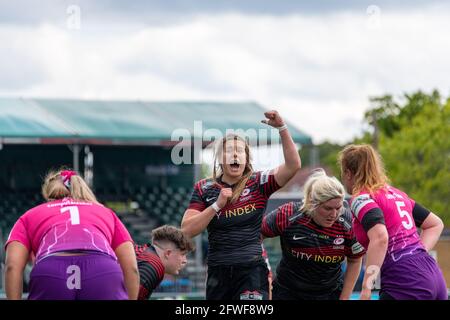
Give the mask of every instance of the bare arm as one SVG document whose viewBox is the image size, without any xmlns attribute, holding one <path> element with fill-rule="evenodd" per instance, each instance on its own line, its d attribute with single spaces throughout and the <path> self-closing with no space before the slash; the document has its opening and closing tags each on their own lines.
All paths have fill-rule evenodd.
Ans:
<svg viewBox="0 0 450 320">
<path fill-rule="evenodd" d="M 366 268 L 364 276 L 362 290 L 360 298 L 362 300 L 370 299 L 374 281 L 375 281 L 380 271 L 382 265 L 384 261 L 388 245 L 388 235 L 387 230 L 384 224 L 379 223 L 372 227 L 367 233 L 370 242 L 367 249 L 366 260 Z"/>
<path fill-rule="evenodd" d="M 426 250 L 429 251 L 435 246 L 442 232 L 444 225 L 442 221 L 438 216 L 431 212 L 428 216 L 424 221 L 421 226 L 422 230 L 420 237 L 423 244 Z"/>
<path fill-rule="evenodd" d="M 276 181 L 279 186 L 284 186 L 296 173 L 301 167 L 301 160 L 298 151 L 294 142 L 287 128 L 286 130 L 281 131 L 280 135 L 285 163 L 281 165 L 274 170 L 275 178 Z M 263 120 L 263 122 L 268 124 L 275 128 L 283 127 L 284 121 L 280 116 L 277 111 L 272 110 L 263 114 L 270 120 Z"/>
<path fill-rule="evenodd" d="M 186 210 L 181 223 L 181 228 L 184 233 L 188 236 L 192 238 L 204 231 L 207 227 L 210 222 L 214 217 L 216 215 L 216 211 L 210 206 L 205 209 L 201 212 L 197 210 L 191 209 Z M 217 206 L 221 209 L 225 206 L 228 200 L 232 196 L 232 192 L 231 188 L 223 188 L 220 192 L 219 196 L 216 202 Z"/>
<path fill-rule="evenodd" d="M 362 258 L 353 259 L 347 258 L 347 266 L 346 271 L 344 276 L 344 280 L 343 289 L 340 296 L 340 300 L 349 300 L 352 293 L 357 280 L 361 269 L 362 259 Z"/>
<path fill-rule="evenodd" d="M 137 261 L 133 245 L 130 241 L 128 241 L 123 243 L 116 248 L 115 253 L 117 257 L 123 273 L 124 277 L 125 286 L 130 300 L 136 300 L 138 296 L 139 288 L 139 274 L 137 265 Z"/>
<path fill-rule="evenodd" d="M 181 228 L 183 232 L 188 236 L 192 238 L 196 236 L 205 230 L 210 222 L 212 220 L 216 213 L 212 207 L 209 207 L 201 212 L 197 210 L 191 209 L 186 210 L 183 217 L 181 224 Z"/>
<path fill-rule="evenodd" d="M 7 299 L 14 300 L 19 300 L 22 298 L 23 286 L 23 272 L 28 260 L 29 252 L 27 248 L 21 243 L 17 241 L 14 241 L 7 245 L 6 255 L 6 259 L 5 263 L 6 265 L 5 278 L 5 288 Z"/>
</svg>

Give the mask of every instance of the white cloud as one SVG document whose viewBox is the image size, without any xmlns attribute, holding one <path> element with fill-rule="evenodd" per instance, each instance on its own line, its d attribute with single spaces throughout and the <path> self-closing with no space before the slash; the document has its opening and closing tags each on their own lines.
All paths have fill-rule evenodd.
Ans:
<svg viewBox="0 0 450 320">
<path fill-rule="evenodd" d="M 450 46 L 450 16 L 443 10 L 430 8 L 419 11 L 381 12 L 379 26 L 374 28 L 370 26 L 366 12 L 345 12 L 323 15 L 300 15 L 280 16 L 229 14 L 193 16 L 182 24 L 133 28 L 132 22 L 126 25 L 96 26 L 82 22 L 82 30 L 70 30 L 50 24 L 28 27 L 0 25 L 1 43 L 13 43 L 14 50 L 23 54 L 5 58 L 5 50 L 0 50 L 0 59 L 11 61 L 19 73 L 37 73 L 33 81 L 24 80 L 23 85 L 5 86 L 12 73 L 0 74 L 0 95 L 14 95 L 38 97 L 60 97 L 106 99 L 189 100 L 254 100 L 269 108 L 277 105 L 281 113 L 301 129 L 312 135 L 315 143 L 326 139 L 343 142 L 348 140 L 361 131 L 363 112 L 369 107 L 368 96 L 390 93 L 398 95 L 419 89 L 428 90 L 436 87 L 445 95 L 449 94 Z"/>
</svg>

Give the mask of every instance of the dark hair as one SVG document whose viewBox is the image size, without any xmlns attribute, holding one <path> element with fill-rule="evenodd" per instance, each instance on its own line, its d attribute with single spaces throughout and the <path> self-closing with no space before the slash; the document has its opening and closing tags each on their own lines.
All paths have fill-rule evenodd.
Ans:
<svg viewBox="0 0 450 320">
<path fill-rule="evenodd" d="M 173 226 L 168 225 L 164 225 L 153 230 L 152 233 L 152 243 L 159 242 L 169 242 L 174 244 L 176 248 L 182 251 L 188 251 L 186 252 L 194 251 L 195 247 L 190 238 L 184 234 L 181 230 Z"/>
</svg>

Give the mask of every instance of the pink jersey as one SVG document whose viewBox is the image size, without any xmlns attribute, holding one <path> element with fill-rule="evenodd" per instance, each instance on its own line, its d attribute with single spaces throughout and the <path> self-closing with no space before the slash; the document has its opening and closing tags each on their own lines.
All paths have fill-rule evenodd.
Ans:
<svg viewBox="0 0 450 320">
<path fill-rule="evenodd" d="M 351 209 L 354 216 L 353 221 L 354 232 L 358 241 L 367 249 L 369 242 L 368 237 L 361 223 L 366 213 L 371 209 L 378 208 L 383 212 L 389 239 L 388 249 L 385 261 L 391 261 L 396 262 L 402 257 L 413 253 L 418 249 L 424 249 L 420 240 L 412 214 L 415 202 L 411 199 L 403 192 L 388 185 L 385 189 L 381 189 L 371 195 L 367 192 L 363 191 L 357 196 L 352 198 L 351 203 Z"/>
<path fill-rule="evenodd" d="M 71 250 L 91 250 L 103 252 L 116 258 L 114 251 L 119 245 L 127 241 L 132 241 L 129 233 L 113 211 L 101 205 L 66 198 L 64 199 L 42 204 L 31 209 L 21 216 L 12 229 L 5 247 L 12 241 L 18 241 L 27 247 L 36 257 L 37 261 L 56 252 Z"/>
</svg>

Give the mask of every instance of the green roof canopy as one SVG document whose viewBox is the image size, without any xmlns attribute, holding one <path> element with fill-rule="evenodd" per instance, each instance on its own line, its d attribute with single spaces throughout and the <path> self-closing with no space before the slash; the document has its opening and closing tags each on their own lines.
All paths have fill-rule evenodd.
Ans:
<svg viewBox="0 0 450 320">
<path fill-rule="evenodd" d="M 131 142 L 137 143 L 144 142 L 162 143 L 171 141 L 172 133 L 177 129 L 183 129 L 190 132 L 191 136 L 200 139 L 207 129 L 217 129 L 224 133 L 229 129 L 256 130 L 269 128 L 265 125 L 260 123 L 266 110 L 256 103 L 189 102 L 157 102 L 135 101 L 104 101 L 82 100 L 43 99 L 0 98 L 0 138 L 28 138 L 66 141 L 75 140 L 79 141 L 94 139 L 98 142 L 108 144 L 112 141 Z M 296 128 L 287 121 L 290 131 L 295 142 L 302 144 L 312 144 L 311 137 Z M 202 131 L 194 130 L 194 121 L 202 121 Z"/>
</svg>

